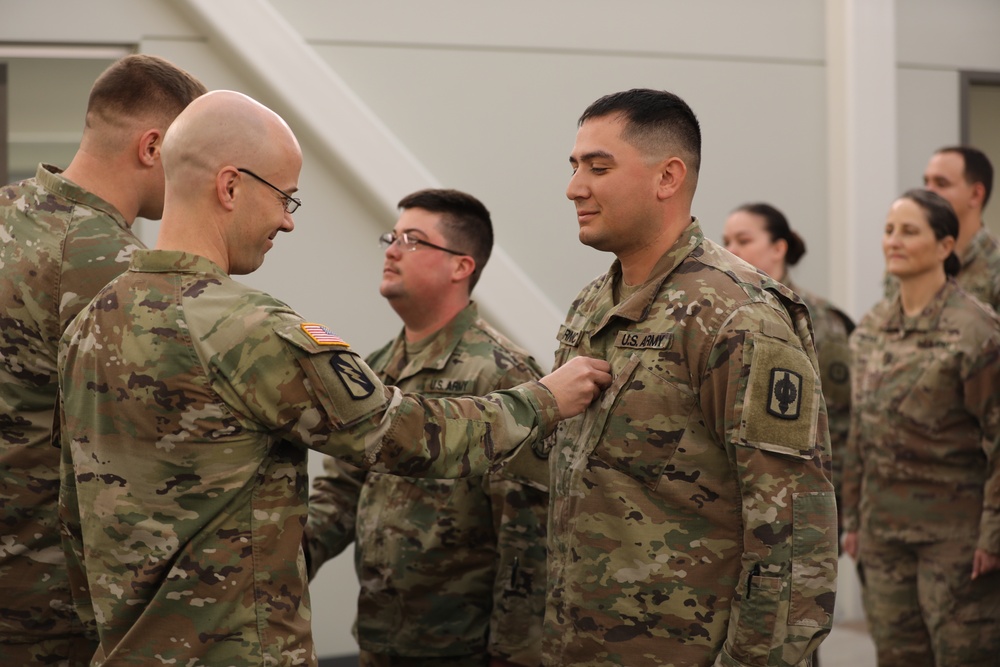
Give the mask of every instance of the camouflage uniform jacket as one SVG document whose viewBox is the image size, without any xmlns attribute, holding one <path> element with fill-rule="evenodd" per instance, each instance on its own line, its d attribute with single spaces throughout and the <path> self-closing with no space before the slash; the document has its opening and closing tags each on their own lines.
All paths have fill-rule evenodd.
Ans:
<svg viewBox="0 0 1000 667">
<path fill-rule="evenodd" d="M 355 558 L 361 589 L 355 630 L 361 648 L 374 653 L 426 657 L 494 654 L 527 665 L 539 665 L 545 590 L 545 529 L 548 500 L 547 486 L 520 476 L 514 466 L 506 466 L 490 475 L 456 480 L 415 479 L 362 471 L 329 457 L 323 462 L 327 475 L 314 481 L 307 529 L 313 569 L 356 539 Z M 408 359 L 403 333 L 366 360 L 382 381 L 405 391 L 430 396 L 482 395 L 541 377 L 541 371 L 532 357 L 481 319 L 473 302 Z M 356 537 L 350 532 L 357 516 Z"/>
<path fill-rule="evenodd" d="M 855 327 L 851 318 L 828 301 L 796 286 L 786 278 L 785 285 L 794 291 L 807 306 L 812 321 L 823 394 L 827 408 L 831 445 L 834 487 L 839 495 L 842 484 L 843 464 L 850 425 L 851 390 L 849 336 Z"/>
<path fill-rule="evenodd" d="M 106 667 L 157 663 L 212 667 L 235 665 L 315 665 L 303 545 L 308 489 L 306 446 L 383 472 L 451 476 L 483 474 L 493 459 L 516 444 L 550 431 L 558 411 L 551 393 L 537 382 L 481 398 L 428 400 L 385 387 L 359 357 L 326 328 L 308 323 L 273 297 L 235 282 L 210 260 L 180 251 L 136 251 L 129 270 L 102 290 L 65 332 L 59 358 L 63 454 L 60 508 L 73 594 L 83 620 L 95 625 L 101 641 L 94 661 Z"/>
<path fill-rule="evenodd" d="M 835 595 L 837 536 L 826 413 L 822 398 L 807 309 L 793 293 L 705 238 L 695 219 L 657 263 L 644 285 L 616 306 L 612 286 L 622 276 L 619 262 L 580 292 L 560 330 L 556 367 L 581 354 L 609 360 L 614 382 L 585 413 L 558 426 L 550 455 L 549 592 L 543 649 L 546 665 L 801 665 L 830 630 Z"/>
<path fill-rule="evenodd" d="M 862 467 L 860 475 L 844 479 L 845 529 L 862 531 L 880 538 L 922 542 L 978 535 L 979 546 L 992 554 L 1000 554 L 1000 316 L 950 281 L 918 317 L 904 317 L 898 297 L 878 303 L 862 320 L 852 336 L 854 410 L 849 448 Z"/>
<path fill-rule="evenodd" d="M 1000 313 L 1000 240 L 984 226 L 973 237 L 961 259 L 961 268 L 955 279 L 961 288 Z M 898 279 L 887 273 L 884 280 L 885 286 L 885 299 L 893 299 L 898 291 Z"/>
<path fill-rule="evenodd" d="M 58 526 L 59 450 L 52 440 L 57 383 L 57 345 L 64 328 L 101 288 L 127 268 L 131 251 L 142 246 L 118 211 L 110 204 L 63 178 L 54 166 L 40 165 L 34 178 L 0 188 L 0 476 L 0 497 L 2 501 L 2 544 L 0 554 L 0 642 L 30 642 L 45 638 L 80 634 L 84 631 L 72 608 Z"/>
</svg>

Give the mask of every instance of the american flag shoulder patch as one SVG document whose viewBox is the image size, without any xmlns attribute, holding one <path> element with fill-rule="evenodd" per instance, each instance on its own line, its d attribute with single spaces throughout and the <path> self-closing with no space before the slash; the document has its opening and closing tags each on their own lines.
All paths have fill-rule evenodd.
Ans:
<svg viewBox="0 0 1000 667">
<path fill-rule="evenodd" d="M 325 326 L 317 323 L 302 323 L 301 328 L 305 334 L 309 336 L 313 341 L 319 345 L 325 345 L 349 348 L 349 344 L 342 339 Z"/>
</svg>

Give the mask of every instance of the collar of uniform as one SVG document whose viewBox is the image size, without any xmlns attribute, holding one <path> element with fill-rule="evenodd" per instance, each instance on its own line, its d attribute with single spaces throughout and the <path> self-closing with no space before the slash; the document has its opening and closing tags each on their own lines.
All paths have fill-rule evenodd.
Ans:
<svg viewBox="0 0 1000 667">
<path fill-rule="evenodd" d="M 658 260 L 641 288 L 617 305 L 607 310 L 595 331 L 603 328 L 614 316 L 634 321 L 644 321 L 659 292 L 662 285 L 670 275 L 705 239 L 697 219 L 693 217 L 691 221 L 668 251 Z M 616 259 L 606 275 L 606 279 L 598 291 L 598 302 L 613 303 L 613 282 L 621 276 L 621 262 Z"/>
<path fill-rule="evenodd" d="M 893 301 L 890 316 L 883 327 L 885 331 L 906 332 L 925 332 L 937 329 L 945 305 L 950 296 L 956 291 L 957 285 L 953 278 L 949 278 L 945 284 L 922 311 L 916 317 L 906 317 L 903 313 L 900 296 L 898 292 Z"/>
<path fill-rule="evenodd" d="M 398 378 L 393 379 L 397 383 L 424 370 L 443 370 L 464 334 L 478 317 L 478 308 L 475 302 L 471 302 L 443 327 L 430 336 L 431 340 L 420 352 L 407 361 Z M 401 332 L 394 342 L 386 369 L 396 368 L 400 362 L 400 357 L 405 355 L 405 334 Z"/>
<path fill-rule="evenodd" d="M 175 250 L 140 249 L 133 252 L 131 257 L 130 270 L 136 272 L 166 273 L 164 272 L 216 274 L 223 277 L 227 275 L 217 264 L 202 256 L 187 252 Z"/>
<path fill-rule="evenodd" d="M 102 212 L 112 218 L 124 229 L 129 229 L 129 226 L 119 211 L 111 204 L 100 197 L 84 189 L 62 176 L 60 168 L 49 164 L 41 163 L 37 168 L 35 177 L 37 182 L 47 191 L 73 202 Z"/>
<path fill-rule="evenodd" d="M 962 271 L 966 267 L 974 262 L 978 258 L 988 256 L 991 251 L 995 251 L 1000 244 L 995 236 L 993 236 L 984 224 L 976 233 L 971 240 L 964 254 L 961 258 Z"/>
</svg>

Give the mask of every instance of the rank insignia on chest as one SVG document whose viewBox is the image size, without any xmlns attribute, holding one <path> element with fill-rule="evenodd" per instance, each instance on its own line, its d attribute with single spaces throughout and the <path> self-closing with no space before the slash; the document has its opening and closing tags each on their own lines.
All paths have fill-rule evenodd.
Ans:
<svg viewBox="0 0 1000 667">
<path fill-rule="evenodd" d="M 429 387 L 430 390 L 442 392 L 465 394 L 471 393 L 473 380 L 464 380 L 441 378 L 431 380 Z"/>
<path fill-rule="evenodd" d="M 579 343 L 582 335 L 582 331 L 569 328 L 565 325 L 560 325 L 558 336 L 558 340 L 560 344 L 564 344 L 569 346 L 576 347 Z"/>
<path fill-rule="evenodd" d="M 802 375 L 793 371 L 781 368 L 771 368 L 767 412 L 781 419 L 793 420 L 798 419 L 801 407 Z"/>
<path fill-rule="evenodd" d="M 375 384 L 362 369 L 354 355 L 346 352 L 346 354 L 331 354 L 330 365 L 344 385 L 352 399 L 359 400 L 366 398 L 374 392 Z"/>
<path fill-rule="evenodd" d="M 301 328 L 317 345 L 334 346 L 349 348 L 349 344 L 332 332 L 330 329 L 323 325 L 314 323 L 302 323 Z"/>
<path fill-rule="evenodd" d="M 669 348 L 672 342 L 673 335 L 669 333 L 635 332 L 636 331 L 620 331 L 617 336 L 615 346 L 619 348 L 642 349 L 665 349 Z"/>
</svg>

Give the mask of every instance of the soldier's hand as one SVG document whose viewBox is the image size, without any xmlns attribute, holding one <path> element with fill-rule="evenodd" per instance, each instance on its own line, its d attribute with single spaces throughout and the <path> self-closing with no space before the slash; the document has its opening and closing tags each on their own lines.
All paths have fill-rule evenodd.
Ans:
<svg viewBox="0 0 1000 667">
<path fill-rule="evenodd" d="M 981 576 L 1000 569 L 1000 555 L 992 554 L 982 549 L 975 549 L 971 579 L 974 580 Z"/>
<path fill-rule="evenodd" d="M 539 380 L 555 396 L 561 420 L 581 414 L 611 381 L 610 366 L 606 361 L 585 357 L 575 357 L 555 371 Z"/>
<path fill-rule="evenodd" d="M 857 560 L 859 542 L 858 537 L 858 533 L 854 531 L 845 533 L 843 540 L 843 549 L 852 559 Z"/>
</svg>

